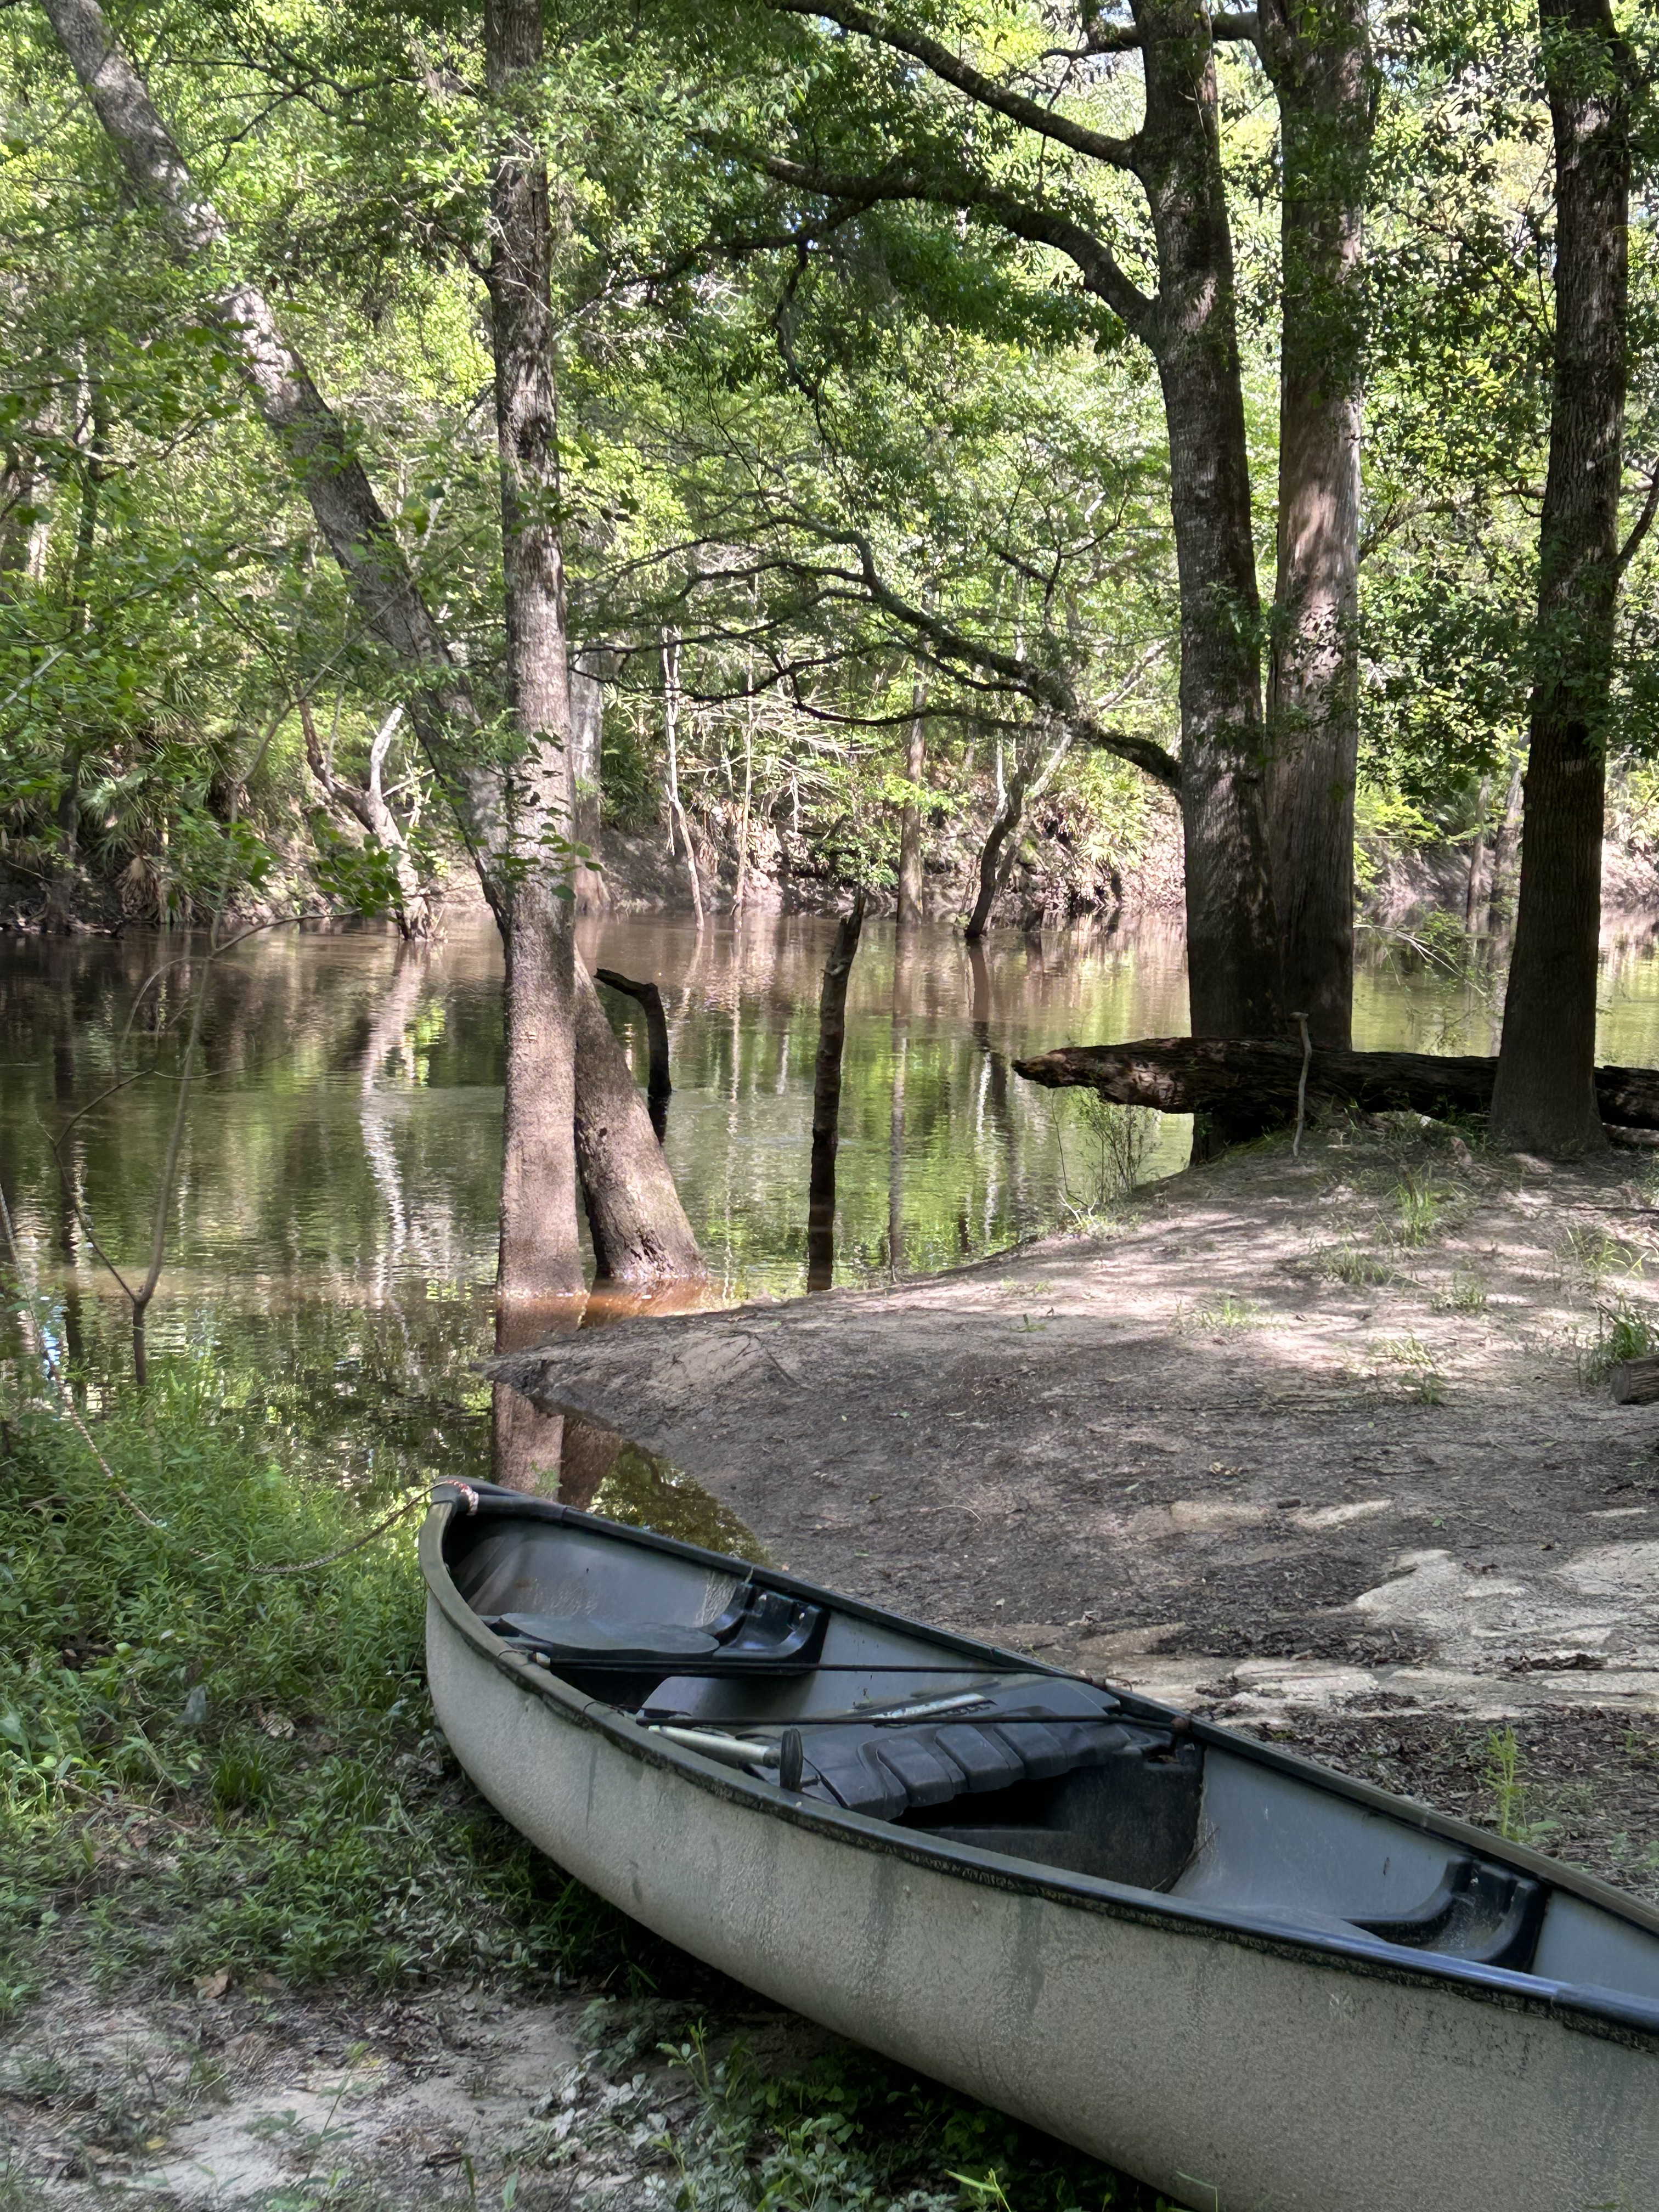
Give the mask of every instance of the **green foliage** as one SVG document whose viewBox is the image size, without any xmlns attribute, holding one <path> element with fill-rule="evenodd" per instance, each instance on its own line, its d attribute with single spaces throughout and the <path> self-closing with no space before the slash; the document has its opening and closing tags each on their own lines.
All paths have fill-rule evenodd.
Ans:
<svg viewBox="0 0 1659 2212">
<path fill-rule="evenodd" d="M 353 1540 L 378 1504 L 310 1480 L 246 1443 L 190 1370 L 165 1364 L 143 1406 L 100 1420 L 100 1445 L 165 1533 L 147 1530 L 120 1506 L 69 1426 L 48 1410 L 14 1403 L 5 1425 L 8 1480 L 0 1505 L 0 1888 L 7 1937 L 0 1978 L 15 2002 L 66 1944 L 100 1969 L 186 1981 L 216 1972 L 273 1971 L 296 1983 L 343 1976 L 386 1985 L 465 1972 L 536 1979 L 585 1957 L 628 1966 L 638 1945 L 589 1894 L 560 1876 L 461 1787 L 430 1716 L 422 1675 L 422 1603 L 409 1524 L 350 1558 L 304 1576 L 254 1577 L 249 1567 L 319 1557 Z"/>
<path fill-rule="evenodd" d="M 1659 1349 L 1659 1334 L 1648 1315 L 1622 1298 L 1598 1310 L 1596 1338 L 1583 1362 L 1586 1381 L 1594 1382 L 1604 1377 L 1614 1365 L 1626 1360 L 1648 1358 Z"/>
<path fill-rule="evenodd" d="M 799 2207 L 845 2208 L 847 2212 L 962 2212 L 972 2207 L 1018 2206 L 1020 2212 L 1166 2212 L 1166 2199 L 999 2114 L 850 2046 L 838 2046 L 798 2072 L 768 2075 L 741 2042 L 720 2059 L 712 2059 L 700 2031 L 664 2049 L 689 2077 L 697 2098 L 693 2124 L 666 2143 L 678 2166 L 678 2212 L 799 2212 Z"/>
</svg>

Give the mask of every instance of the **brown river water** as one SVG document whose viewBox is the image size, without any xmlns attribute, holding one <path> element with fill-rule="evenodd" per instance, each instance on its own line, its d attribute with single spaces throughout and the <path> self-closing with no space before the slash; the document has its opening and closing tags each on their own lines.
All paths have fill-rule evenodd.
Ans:
<svg viewBox="0 0 1659 2212">
<path fill-rule="evenodd" d="M 350 1473 L 372 1496 L 419 1474 L 488 1471 L 489 1395 L 473 1364 L 491 1348 L 501 1096 L 500 952 L 492 929 L 469 919 L 426 953 L 406 951 L 379 926 L 289 927 L 252 937 L 216 964 L 150 1340 L 153 1356 L 189 1355 L 234 1403 L 255 1407 L 320 1468 Z M 1187 996 L 1179 937 L 1086 929 L 993 936 L 977 958 L 946 924 L 926 925 L 903 949 L 890 921 L 867 923 L 849 988 L 836 1234 L 836 1280 L 853 1284 L 936 1271 L 1086 1217 L 1109 1196 L 1113 1166 L 1082 1098 L 1024 1084 L 1010 1061 L 1052 1045 L 1184 1032 Z M 0 1161 L 53 1337 L 97 1390 L 127 1367 L 125 1309 L 88 1240 L 141 1276 L 174 1095 L 175 1045 L 155 1043 L 157 1021 L 174 1024 L 192 984 L 188 939 L 0 938 Z M 665 1146 L 721 1297 L 793 1296 L 804 1289 L 809 1136 L 817 989 L 835 925 L 825 916 L 719 916 L 700 934 L 678 916 L 628 916 L 583 921 L 588 963 L 659 982 L 669 1012 L 674 1085 Z M 1357 1044 L 1471 1052 L 1494 1049 L 1497 1007 L 1482 973 L 1374 945 L 1356 987 Z M 1659 1062 L 1659 953 L 1646 933 L 1610 943 L 1603 957 L 1601 1057 L 1628 1063 Z M 1140 1175 L 1168 1175 L 1186 1162 L 1189 1122 L 1147 1116 Z M 643 1079 L 645 1042 L 628 1001 L 606 996 Z M 83 1221 L 66 1198 L 50 1139 L 59 1148 Z M 14 1319 L 0 1349 L 20 1350 Z"/>
</svg>

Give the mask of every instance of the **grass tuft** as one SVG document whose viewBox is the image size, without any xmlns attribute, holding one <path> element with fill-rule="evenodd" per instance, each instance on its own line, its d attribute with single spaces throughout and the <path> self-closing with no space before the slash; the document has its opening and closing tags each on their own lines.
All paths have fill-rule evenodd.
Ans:
<svg viewBox="0 0 1659 2212">
<path fill-rule="evenodd" d="M 1596 1336 L 1593 1344 L 1581 1354 L 1582 1380 L 1589 1384 L 1605 1378 L 1613 1367 L 1624 1361 L 1648 1357 L 1659 1350 L 1659 1334 L 1648 1315 L 1620 1297 L 1612 1305 L 1598 1308 Z"/>
</svg>

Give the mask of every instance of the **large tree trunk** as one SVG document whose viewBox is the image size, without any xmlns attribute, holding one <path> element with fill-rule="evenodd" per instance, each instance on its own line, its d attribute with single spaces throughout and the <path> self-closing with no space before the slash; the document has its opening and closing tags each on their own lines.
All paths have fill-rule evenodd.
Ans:
<svg viewBox="0 0 1659 2212">
<path fill-rule="evenodd" d="M 912 718 L 908 736 L 905 771 L 908 788 L 902 807 L 897 877 L 897 921 L 902 928 L 915 925 L 922 917 L 921 812 L 918 794 L 926 768 L 926 684 L 919 675 L 913 683 Z"/>
<path fill-rule="evenodd" d="M 1255 570 L 1231 245 L 1219 143 L 1216 77 L 1208 14 L 1197 0 L 1137 0 L 1146 78 L 1146 118 L 1136 141 L 1135 167 L 1149 198 L 1158 252 L 1159 285 L 1152 336 L 1169 428 L 1172 507 L 1181 605 L 1182 806 L 1185 843 L 1188 956 L 1192 1027 L 1196 1035 L 1273 1034 L 1281 1025 L 1279 958 L 1269 870 L 1260 670 L 1261 611 Z"/>
<path fill-rule="evenodd" d="M 1014 1063 L 1016 1073 L 1047 1087 L 1087 1087 L 1115 1102 L 1168 1111 L 1218 1114 L 1269 1126 L 1294 1119 L 1304 1064 L 1303 1047 L 1291 1041 L 1162 1038 L 1101 1046 L 1069 1046 Z M 1405 1110 L 1437 1115 L 1484 1113 L 1490 1108 L 1498 1063 L 1493 1058 L 1315 1048 L 1307 1058 L 1307 1096 L 1372 1111 Z M 1595 1091 L 1606 1121 L 1627 1127 L 1659 1128 L 1659 1070 L 1610 1066 L 1594 1070 Z"/>
<path fill-rule="evenodd" d="M 1366 0 L 1315 0 L 1311 8 L 1261 0 L 1257 41 L 1278 94 L 1282 153 L 1280 418 L 1277 573 L 1268 685 L 1268 804 L 1274 897 L 1282 945 L 1285 1006 L 1304 1012 L 1315 1042 L 1344 1048 L 1351 1042 L 1353 927 L 1353 815 L 1358 730 L 1358 590 L 1364 301 L 1361 230 L 1375 112 Z"/>
<path fill-rule="evenodd" d="M 511 869 L 502 897 L 506 951 L 506 1091 L 498 1295 L 501 1305 L 577 1292 L 583 1287 L 575 1163 L 574 909 L 570 756 L 571 718 L 561 544 L 556 399 L 552 373 L 551 231 L 545 163 L 516 126 L 495 161 L 491 195 L 493 243 L 489 275 L 506 595 L 508 684 L 515 724 L 515 748 L 507 772 Z M 541 66 L 544 39 L 540 0 L 487 0 L 484 21 L 487 88 L 505 106 Z"/>
<path fill-rule="evenodd" d="M 1618 521 L 1627 369 L 1627 224 L 1632 161 L 1628 118 L 1630 61 L 1607 0 L 1540 0 L 1540 24 L 1556 152 L 1556 313 L 1550 453 L 1540 532 L 1540 597 L 1523 818 L 1519 900 L 1492 1111 L 1493 1138 L 1513 1147 L 1563 1154 L 1605 1143 L 1596 1103 L 1594 1062 L 1606 750 L 1619 571 Z"/>
<path fill-rule="evenodd" d="M 391 651 L 410 683 L 408 708 L 424 750 L 453 806 L 505 939 L 509 925 L 508 807 L 505 779 L 478 738 L 479 720 L 466 682 L 421 593 L 344 428 L 318 392 L 301 360 L 287 344 L 263 294 L 239 283 L 222 289 L 210 302 L 218 326 L 264 421 L 283 449 L 371 632 Z M 161 212 L 181 259 L 204 262 L 227 241 L 217 210 L 199 192 L 136 70 L 116 47 L 97 0 L 42 0 L 46 14 L 137 195 Z M 615 1125 L 610 1155 L 642 1162 L 658 1149 L 642 1107 L 638 1117 Z M 679 1241 L 685 1219 L 676 1198 L 673 1218 L 662 1224 L 643 1219 L 629 1224 L 630 1242 Z M 595 1115 L 604 1113 L 610 1078 L 604 1065 L 595 1071 Z M 578 1107 L 586 1113 L 589 1070 L 578 1057 Z M 630 1189 L 648 1188 L 649 1177 L 629 1174 Z M 520 812 L 519 835 L 531 834 Z"/>
</svg>

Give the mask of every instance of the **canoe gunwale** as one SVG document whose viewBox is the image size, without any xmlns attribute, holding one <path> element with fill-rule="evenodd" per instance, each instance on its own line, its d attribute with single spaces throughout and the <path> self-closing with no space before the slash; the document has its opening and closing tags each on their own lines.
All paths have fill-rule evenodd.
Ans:
<svg viewBox="0 0 1659 2212">
<path fill-rule="evenodd" d="M 1453 1989 L 1462 1996 L 1542 2015 L 1601 2039 L 1659 2052 L 1659 2003 L 1607 1989 L 1561 1984 L 1440 1954 L 1420 1963 L 1376 1938 L 1291 1926 L 1251 1913 L 1122 1885 L 941 1838 L 792 1794 L 642 1729 L 620 1708 L 578 1691 L 490 1632 L 455 1588 L 444 1557 L 444 1537 L 463 1500 L 450 1486 L 440 1486 L 419 1534 L 419 1557 L 428 1595 L 447 1624 L 509 1683 L 543 1699 L 560 1722 L 599 1734 L 631 1757 L 670 1771 L 706 1793 L 793 1826 L 987 1887 L 1026 1894 L 1194 1940 L 1218 1940 L 1300 1961 L 1322 1960 L 1366 1977 L 1408 1986 Z M 1398 1820 L 1449 1844 L 1542 1876 L 1554 1887 L 1659 1933 L 1659 1910 L 1519 1844 L 1306 1760 L 1104 1682 L 1131 1718 L 1183 1723 L 1192 1739 Z M 568 1524 L 730 1573 L 884 1627 L 898 1627 L 976 1663 L 1006 1668 L 1011 1654 L 779 1571 L 532 1496 L 486 1499 L 496 1513 Z M 1073 1680 L 1085 1679 L 1020 1654 L 1020 1670 Z"/>
</svg>

